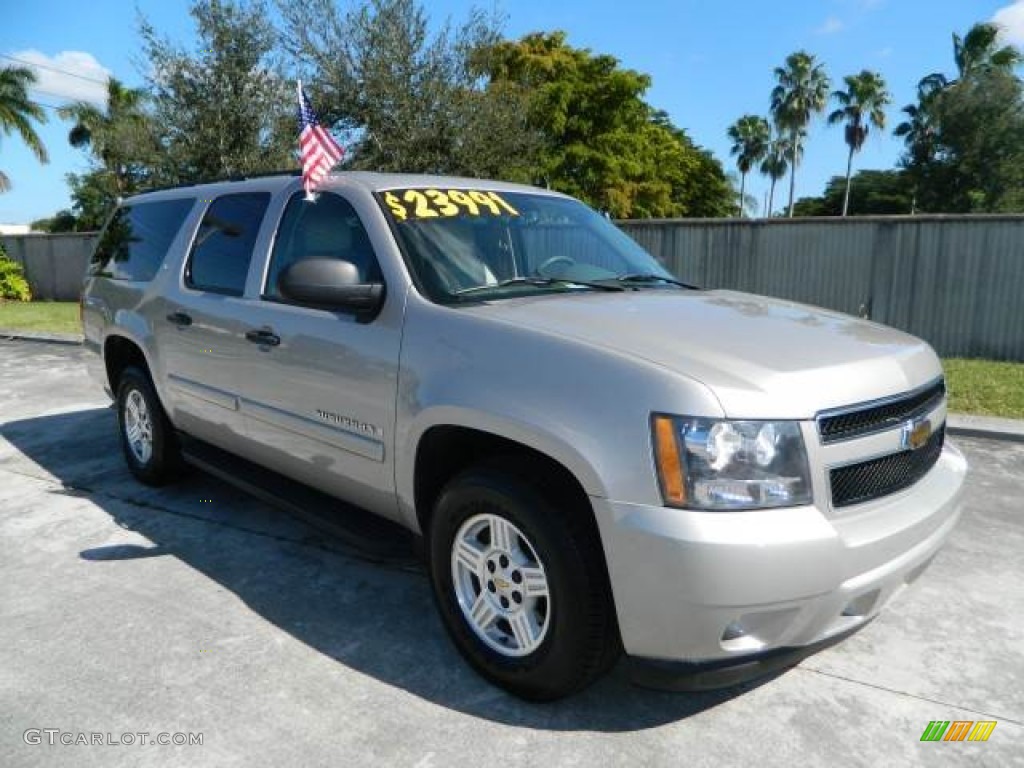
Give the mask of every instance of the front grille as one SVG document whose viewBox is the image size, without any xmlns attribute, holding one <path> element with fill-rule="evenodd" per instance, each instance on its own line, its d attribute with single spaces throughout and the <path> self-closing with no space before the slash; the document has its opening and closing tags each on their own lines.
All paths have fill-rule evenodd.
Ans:
<svg viewBox="0 0 1024 768">
<path fill-rule="evenodd" d="M 830 479 L 833 507 L 838 508 L 869 501 L 906 489 L 920 480 L 937 463 L 943 448 L 945 427 L 944 423 L 919 450 L 909 450 L 883 457 L 830 470 Z"/>
<path fill-rule="evenodd" d="M 822 443 L 827 444 L 890 429 L 917 414 L 927 412 L 937 405 L 945 395 L 945 387 L 944 380 L 940 380 L 922 390 L 882 403 L 860 407 L 855 406 L 842 412 L 825 415 L 818 418 L 818 428 Z"/>
</svg>

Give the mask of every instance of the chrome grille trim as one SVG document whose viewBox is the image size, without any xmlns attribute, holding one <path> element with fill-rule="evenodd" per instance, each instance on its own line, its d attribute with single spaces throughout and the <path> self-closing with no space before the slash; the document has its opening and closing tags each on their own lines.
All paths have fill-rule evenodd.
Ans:
<svg viewBox="0 0 1024 768">
<path fill-rule="evenodd" d="M 944 401 L 946 392 L 944 378 L 941 377 L 920 388 L 898 395 L 820 412 L 816 415 L 815 420 L 820 441 L 825 446 L 897 428 L 906 421 L 930 412 Z"/>
</svg>

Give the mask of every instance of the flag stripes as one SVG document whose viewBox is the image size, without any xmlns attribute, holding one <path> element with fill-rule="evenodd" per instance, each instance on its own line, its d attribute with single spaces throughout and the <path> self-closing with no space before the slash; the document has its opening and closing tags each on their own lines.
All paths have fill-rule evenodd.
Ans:
<svg viewBox="0 0 1024 768">
<path fill-rule="evenodd" d="M 333 137 L 319 122 L 299 82 L 298 87 L 300 134 L 299 143 L 303 174 L 303 184 L 308 196 L 312 196 L 313 192 L 330 171 L 344 157 L 344 151 Z"/>
</svg>

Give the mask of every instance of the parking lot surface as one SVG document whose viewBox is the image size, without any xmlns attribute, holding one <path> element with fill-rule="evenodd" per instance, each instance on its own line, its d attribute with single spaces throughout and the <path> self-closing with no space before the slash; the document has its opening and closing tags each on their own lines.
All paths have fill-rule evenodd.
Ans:
<svg viewBox="0 0 1024 768">
<path fill-rule="evenodd" d="M 722 691 L 694 694 L 653 692 L 631 686 L 622 666 L 583 694 L 551 705 L 524 704 L 481 681 L 456 654 L 437 618 L 425 576 L 405 562 L 377 563 L 221 482 L 194 472 L 179 485 L 157 490 L 138 485 L 125 469 L 108 400 L 85 373 L 79 348 L 0 340 L 0 766 L 420 766 L 563 766 L 1024 765 L 1024 444 L 960 438 L 971 465 L 965 517 L 928 572 L 862 632 L 770 679 Z M 920 742 L 932 720 L 998 721 L 987 743 Z M 161 734 L 202 734 L 202 745 L 149 744 Z M 100 733 L 104 744 L 61 744 L 61 733 L 70 741 Z"/>
</svg>

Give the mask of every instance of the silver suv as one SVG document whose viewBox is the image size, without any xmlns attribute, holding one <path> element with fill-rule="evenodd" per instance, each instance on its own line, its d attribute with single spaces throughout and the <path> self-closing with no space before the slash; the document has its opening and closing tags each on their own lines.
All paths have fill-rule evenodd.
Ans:
<svg viewBox="0 0 1024 768">
<path fill-rule="evenodd" d="M 458 178 L 348 173 L 332 176 L 315 199 L 306 199 L 297 177 L 276 175 L 136 195 L 119 206 L 99 242 L 83 295 L 84 332 L 98 375 L 115 399 L 125 459 L 138 480 L 157 485 L 175 478 L 186 461 L 259 486 L 313 490 L 341 510 L 348 501 L 419 535 L 442 621 L 462 654 L 483 676 L 524 698 L 550 700 L 581 689 L 610 667 L 625 650 L 642 680 L 677 687 L 721 686 L 789 663 L 869 621 L 928 565 L 957 521 L 967 462 L 945 438 L 946 400 L 941 364 L 927 343 L 886 327 L 794 303 L 682 284 L 603 217 L 568 196 L 523 186 Z"/>
</svg>

